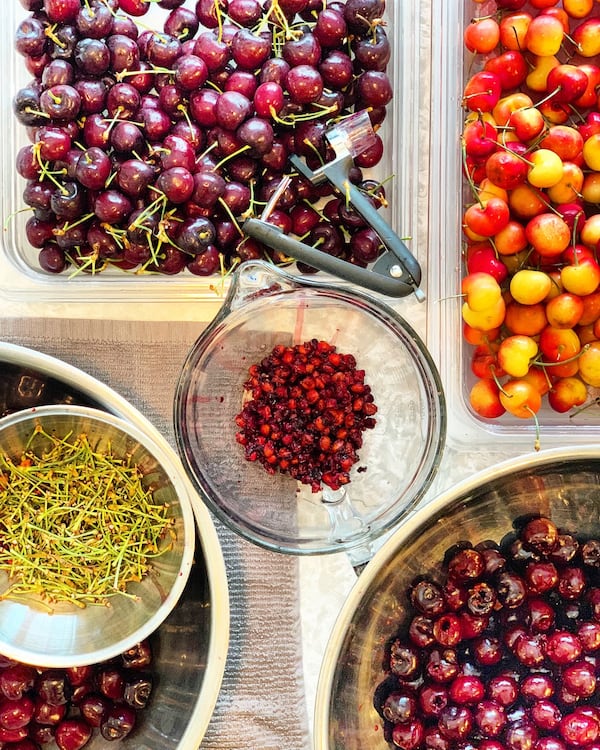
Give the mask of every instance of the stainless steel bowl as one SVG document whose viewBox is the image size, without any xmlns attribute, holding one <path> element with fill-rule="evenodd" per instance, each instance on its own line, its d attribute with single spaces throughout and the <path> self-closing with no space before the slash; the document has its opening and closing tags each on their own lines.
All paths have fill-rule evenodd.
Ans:
<svg viewBox="0 0 600 750">
<path fill-rule="evenodd" d="M 575 449 L 553 449 L 511 460 L 476 475 L 432 500 L 409 519 L 387 540 L 360 575 L 339 616 L 327 647 L 317 690 L 315 724 L 315 747 L 319 750 L 385 750 L 388 746 L 383 737 L 380 717 L 373 707 L 374 691 L 384 676 L 381 666 L 386 642 L 394 635 L 406 612 L 406 590 L 417 574 L 439 570 L 446 550 L 458 542 L 468 540 L 474 543 L 490 539 L 500 541 L 513 527 L 515 519 L 534 512 L 550 516 L 562 529 L 600 535 L 600 446 L 586 446 Z"/>
<path fill-rule="evenodd" d="M 70 440 L 84 433 L 92 449 L 99 454 L 110 453 L 121 460 L 127 457 L 141 470 L 143 487 L 152 490 L 154 502 L 168 507 L 168 515 L 173 521 L 174 539 L 163 539 L 161 554 L 153 559 L 151 572 L 127 587 L 128 596 L 111 597 L 109 605 L 89 604 L 83 607 L 60 600 L 50 606 L 36 595 L 7 597 L 11 583 L 6 573 L 0 574 L 0 652 L 9 657 L 27 663 L 52 667 L 86 665 L 109 659 L 123 652 L 154 632 L 177 603 L 189 576 L 195 548 L 195 525 L 189 494 L 178 464 L 143 430 L 109 413 L 88 407 L 71 405 L 46 405 L 14 413 L 0 420 L 0 453 L 17 464 L 31 442 L 33 452 L 41 456 L 53 446 L 48 434 L 60 440 Z"/>
<path fill-rule="evenodd" d="M 220 689 L 225 667 L 229 638 L 229 607 L 226 571 L 221 547 L 212 518 L 203 503 L 199 502 L 188 482 L 192 495 L 197 537 L 194 563 L 186 586 L 176 606 L 151 637 L 154 652 L 153 671 L 155 678 L 152 700 L 134 734 L 127 741 L 128 750 L 197 750 L 207 729 Z M 26 347 L 0 341 L 0 413 L 5 414 L 24 408 L 54 403 L 73 403 L 93 406 L 126 419 L 148 433 L 177 459 L 176 455 L 160 432 L 129 402 L 105 384 L 87 373 L 61 360 Z M 106 746 L 106 742 L 97 737 L 90 745 L 90 750 Z"/>
</svg>

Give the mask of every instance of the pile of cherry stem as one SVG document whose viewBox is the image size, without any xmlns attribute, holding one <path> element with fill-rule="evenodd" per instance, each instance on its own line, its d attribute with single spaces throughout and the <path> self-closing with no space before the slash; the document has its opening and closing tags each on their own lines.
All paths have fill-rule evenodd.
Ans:
<svg viewBox="0 0 600 750">
<path fill-rule="evenodd" d="M 393 92 L 386 70 L 391 54 L 383 19 L 385 0 L 198 0 L 192 9 L 181 0 L 20 0 L 30 13 L 16 28 L 15 45 L 33 79 L 14 94 L 13 111 L 30 139 L 16 155 L 16 169 L 25 182 L 22 199 L 31 212 L 25 226 L 28 243 L 37 250 L 39 267 L 49 273 L 97 273 L 111 267 L 137 273 L 176 274 L 185 270 L 199 276 L 227 273 L 242 260 L 261 258 L 283 265 L 293 260 L 243 234 L 243 220 L 259 215 L 286 174 L 292 177 L 268 221 L 324 251 L 365 267 L 382 252 L 381 240 L 331 185 L 317 186 L 291 170 L 288 155 L 299 154 L 313 170 L 334 156 L 324 134 L 332 124 L 359 110 L 367 110 L 376 131 L 383 121 Z M 383 186 L 362 174 L 381 160 L 384 144 L 377 134 L 375 144 L 357 157 L 351 178 L 378 207 L 386 203 Z M 152 30 L 142 19 L 152 4 L 167 11 L 162 29 Z"/>
</svg>

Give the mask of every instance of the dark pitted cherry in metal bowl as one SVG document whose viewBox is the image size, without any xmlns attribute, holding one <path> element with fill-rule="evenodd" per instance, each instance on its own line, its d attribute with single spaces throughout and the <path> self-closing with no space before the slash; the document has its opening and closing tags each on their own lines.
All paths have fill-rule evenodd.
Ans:
<svg viewBox="0 0 600 750">
<path fill-rule="evenodd" d="M 390 536 L 363 571 L 340 613 L 327 647 L 318 686 L 315 731 L 316 744 L 326 750 L 383 750 L 389 747 L 425 747 L 436 738 L 454 748 L 465 742 L 484 747 L 515 747 L 524 737 L 539 749 L 553 738 L 568 747 L 595 743 L 599 729 L 595 700 L 597 675 L 594 667 L 598 646 L 598 543 L 600 532 L 600 453 L 596 445 L 547 450 L 510 460 L 479 473 L 432 499 Z"/>
</svg>

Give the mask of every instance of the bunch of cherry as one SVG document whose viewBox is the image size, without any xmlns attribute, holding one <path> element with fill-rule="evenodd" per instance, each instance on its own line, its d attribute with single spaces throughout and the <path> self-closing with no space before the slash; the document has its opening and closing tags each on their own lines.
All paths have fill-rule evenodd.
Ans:
<svg viewBox="0 0 600 750">
<path fill-rule="evenodd" d="M 462 309 L 464 339 L 470 344 L 469 404 L 480 417 L 493 420 L 506 414 L 535 421 L 546 405 L 571 419 L 597 404 L 594 391 L 600 386 L 600 213 L 598 209 L 600 198 L 600 5 L 591 0 L 475 0 L 469 4 L 473 16 L 464 29 L 465 82 L 461 96 L 465 114 L 461 140 L 465 191 L 462 216 L 465 303 Z"/>
<path fill-rule="evenodd" d="M 382 18 L 386 0 L 198 0 L 191 9 L 184 0 L 20 0 L 30 13 L 16 30 L 15 45 L 33 79 L 16 93 L 12 104 L 17 118 L 27 129 L 30 142 L 17 153 L 16 170 L 26 181 L 22 199 L 33 212 L 25 225 L 28 242 L 39 251 L 39 264 L 46 272 L 59 273 L 68 267 L 96 273 L 109 266 L 139 272 L 211 274 L 226 270 L 246 259 L 266 258 L 282 264 L 291 260 L 245 236 L 241 228 L 244 218 L 259 215 L 285 174 L 289 174 L 288 156 L 295 152 L 314 169 L 333 156 L 324 134 L 332 122 L 366 108 L 376 129 L 384 119 L 392 91 L 386 69 L 391 53 Z M 279 199 L 268 221 L 324 251 L 365 266 L 381 253 L 381 240 L 331 187 L 314 187 L 305 177 L 296 174 Z M 378 135 L 375 144 L 357 158 L 352 178 L 378 207 L 385 202 L 384 189 L 362 173 L 382 159 L 383 143 Z M 136 19 L 147 12 L 151 3 L 167 10 L 162 29 L 152 30 Z"/>
<path fill-rule="evenodd" d="M 3 658 L 0 662 L 0 747 L 6 750 L 36 750 L 53 741 L 60 750 L 81 750 L 97 732 L 106 740 L 115 741 L 127 737 L 134 730 L 139 712 L 146 708 L 152 692 L 153 680 L 151 671 L 152 653 L 148 640 L 141 642 L 113 660 L 88 666 L 61 669 L 35 667 Z"/>
<path fill-rule="evenodd" d="M 405 620 L 387 648 L 384 664 L 388 676 L 377 688 L 373 703 L 384 721 L 386 740 L 404 750 L 427 748 L 434 750 L 571 750 L 577 748 L 596 750 L 600 747 L 599 667 L 600 643 L 600 539 L 578 539 L 574 534 L 559 529 L 548 517 L 527 520 L 498 544 L 491 542 L 453 547 L 447 551 L 441 578 L 422 576 L 409 589 Z"/>
</svg>

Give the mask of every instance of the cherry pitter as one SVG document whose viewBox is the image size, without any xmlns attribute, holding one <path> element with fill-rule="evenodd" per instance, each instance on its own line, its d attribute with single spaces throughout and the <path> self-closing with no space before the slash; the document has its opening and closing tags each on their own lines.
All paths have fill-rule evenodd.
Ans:
<svg viewBox="0 0 600 750">
<path fill-rule="evenodd" d="M 370 269 L 365 269 L 323 252 L 284 233 L 277 227 L 267 222 L 268 218 L 290 181 L 290 176 L 285 176 L 265 207 L 260 219 L 250 218 L 245 221 L 242 227 L 245 233 L 269 247 L 284 252 L 289 256 L 320 270 L 364 288 L 395 298 L 405 297 L 413 292 L 420 302 L 426 298 L 421 286 L 421 267 L 402 240 L 380 214 L 367 196 L 350 181 L 350 171 L 354 165 L 354 158 L 374 143 L 375 135 L 367 112 L 363 110 L 352 115 L 337 123 L 326 132 L 326 137 L 335 154 L 335 158 L 315 170 L 310 169 L 303 159 L 294 154 L 289 157 L 295 170 L 316 185 L 328 179 L 377 234 L 386 249 Z"/>
</svg>

